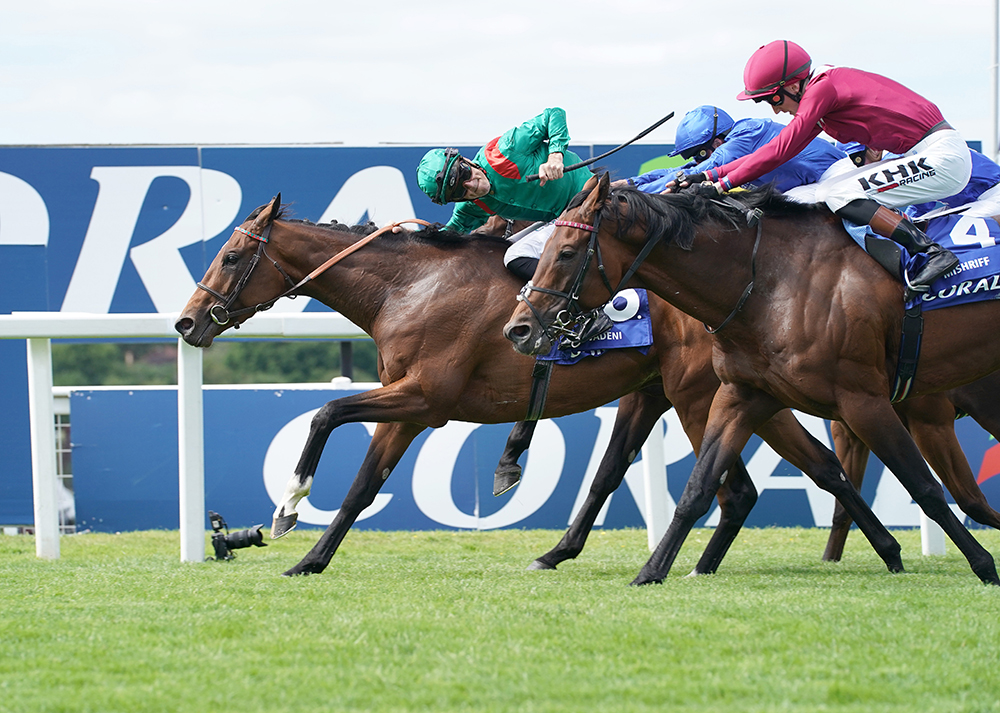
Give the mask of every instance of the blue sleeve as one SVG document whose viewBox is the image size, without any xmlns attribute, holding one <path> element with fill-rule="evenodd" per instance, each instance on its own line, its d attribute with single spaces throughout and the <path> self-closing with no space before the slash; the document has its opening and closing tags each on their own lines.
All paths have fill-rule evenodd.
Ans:
<svg viewBox="0 0 1000 713">
<path fill-rule="evenodd" d="M 647 184 L 660 181 L 666 178 L 671 181 L 677 173 L 679 169 L 675 168 L 668 168 L 666 169 L 655 169 L 630 179 L 631 183 L 637 187 L 641 187 Z"/>
</svg>

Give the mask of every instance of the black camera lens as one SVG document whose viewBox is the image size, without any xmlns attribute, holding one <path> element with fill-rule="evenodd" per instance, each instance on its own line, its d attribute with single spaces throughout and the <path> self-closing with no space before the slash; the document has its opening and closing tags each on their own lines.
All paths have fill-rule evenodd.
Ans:
<svg viewBox="0 0 1000 713">
<path fill-rule="evenodd" d="M 261 531 L 262 525 L 258 525 L 251 528 L 243 530 L 226 535 L 226 540 L 227 544 L 230 549 L 239 549 L 252 546 L 261 547 L 266 545 L 263 541 L 263 535 Z"/>
</svg>

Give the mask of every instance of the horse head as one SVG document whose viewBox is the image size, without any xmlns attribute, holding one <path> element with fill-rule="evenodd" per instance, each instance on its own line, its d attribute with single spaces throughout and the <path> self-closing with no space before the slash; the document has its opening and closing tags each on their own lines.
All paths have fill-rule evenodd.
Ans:
<svg viewBox="0 0 1000 713">
<path fill-rule="evenodd" d="M 266 256 L 265 248 L 275 219 L 279 215 L 281 204 L 280 192 L 271 202 L 257 209 L 237 228 L 215 258 L 176 322 L 174 327 L 188 343 L 194 346 L 209 347 L 216 336 L 231 327 L 237 328 L 257 311 L 268 308 L 275 297 L 281 294 L 281 286 L 287 281 L 280 270 L 255 270 L 261 258 Z"/>
<path fill-rule="evenodd" d="M 603 265 L 597 236 L 600 231 L 600 216 L 610 194 L 610 181 L 606 173 L 599 177 L 592 177 L 557 220 L 555 229 L 547 242 L 534 276 L 521 291 L 516 309 L 504 329 L 504 334 L 519 352 L 530 355 L 547 353 L 552 347 L 558 332 L 575 324 L 586 311 L 603 304 L 614 294 Z"/>
</svg>

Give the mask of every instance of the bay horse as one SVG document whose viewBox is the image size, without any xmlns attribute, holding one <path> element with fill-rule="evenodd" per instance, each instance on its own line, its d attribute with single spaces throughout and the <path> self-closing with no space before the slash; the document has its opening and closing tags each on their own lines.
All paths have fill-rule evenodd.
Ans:
<svg viewBox="0 0 1000 713">
<path fill-rule="evenodd" d="M 302 453 L 274 515 L 273 537 L 291 529 L 296 519 L 296 505 L 309 491 L 326 441 L 334 428 L 349 422 L 377 422 L 367 454 L 336 517 L 313 548 L 286 575 L 323 572 L 358 515 L 371 503 L 413 439 L 427 427 L 441 427 L 452 419 L 481 423 L 513 422 L 525 417 L 534 363 L 508 348 L 501 330 L 522 283 L 502 266 L 507 241 L 431 230 L 414 232 L 399 230 L 368 243 L 296 290 L 335 309 L 367 332 L 378 346 L 378 371 L 383 387 L 328 402 L 314 417 Z M 657 299 L 650 304 L 655 342 L 645 355 L 635 349 L 611 350 L 599 359 L 586 359 L 570 367 L 555 366 L 543 417 L 550 418 L 588 410 L 619 398 L 625 406 L 600 469 L 600 481 L 619 482 L 658 418 L 672 403 L 697 453 L 717 379 L 703 353 L 689 359 L 699 325 Z M 238 226 L 217 255 L 174 326 L 188 344 L 207 348 L 218 334 L 241 323 L 301 282 L 332 254 L 356 249 L 372 228 L 322 225 L 282 219 L 280 194 Z M 786 411 L 760 426 L 758 433 L 784 458 L 819 481 L 841 501 L 891 571 L 902 570 L 899 546 L 840 472 L 839 462 Z M 702 558 L 702 571 L 714 571 L 757 497 L 743 464 L 737 458 L 719 495 L 722 519 Z"/>
<path fill-rule="evenodd" d="M 908 399 L 893 406 L 922 453 L 964 513 L 980 524 L 1000 529 L 1000 514 L 989 505 L 956 437 L 954 425 L 957 413 L 968 415 L 1000 441 L 1000 408 L 996 396 L 1000 391 L 1000 371 L 979 380 L 945 392 Z M 607 463 L 598 471 L 583 504 L 559 543 L 529 565 L 529 569 L 555 569 L 559 564 L 580 554 L 601 509 L 612 493 L 621 485 L 626 469 Z M 674 311 L 674 319 L 657 324 L 677 329 L 675 333 L 663 335 L 661 342 L 667 344 L 684 343 L 686 347 L 680 357 L 687 365 L 702 364 L 706 370 L 698 384 L 712 385 L 713 393 L 701 395 L 698 413 L 707 418 L 708 403 L 720 383 L 707 374 L 712 356 L 712 337 L 696 320 L 650 294 L 649 300 L 660 302 L 659 308 Z M 670 397 L 682 388 L 683 376 L 677 372 L 675 360 L 670 360 L 670 371 L 663 373 L 663 385 L 668 400 L 625 398 L 620 401 L 611 443 L 620 439 L 642 444 L 655 419 L 653 410 L 643 414 L 632 413 L 634 409 L 655 409 L 658 403 L 668 410 L 671 406 Z M 849 481 L 860 491 L 868 461 L 869 449 L 844 423 L 833 421 L 831 425 L 831 434 L 837 456 Z M 520 474 L 519 457 L 530 447 L 535 421 L 521 421 L 514 426 L 496 471 L 505 483 L 516 482 Z M 836 500 L 828 541 L 823 554 L 823 561 L 841 561 L 852 522 L 844 507 Z M 494 217 L 480 230 L 500 237 L 528 226 L 527 220 L 511 224 Z M 711 552 L 694 567 L 693 574 L 713 573 L 722 559 Z M 625 452 L 619 448 L 609 448 L 609 452 Z M 737 463 L 739 468 L 745 467 L 741 458 Z"/>
<path fill-rule="evenodd" d="M 892 471 L 926 514 L 943 528 L 984 583 L 1000 584 L 993 558 L 956 519 L 915 444 L 890 403 L 889 390 L 898 354 L 903 314 L 902 286 L 857 247 L 831 212 L 822 207 L 787 202 L 768 188 L 739 194 L 740 212 L 693 192 L 660 196 L 625 188 L 612 191 L 606 174 L 594 180 L 568 205 L 547 244 L 537 270 L 503 331 L 522 354 L 539 354 L 550 348 L 549 326 L 560 311 L 578 312 L 606 302 L 612 284 L 646 288 L 706 325 L 713 325 L 713 365 L 722 382 L 714 397 L 697 461 L 669 529 L 632 584 L 662 582 L 692 526 L 708 509 L 751 434 L 786 407 L 844 423 Z M 986 301 L 926 313 L 921 360 L 910 394 L 914 396 L 938 392 L 982 378 L 1000 368 L 1000 342 L 992 334 L 999 307 Z"/>
</svg>

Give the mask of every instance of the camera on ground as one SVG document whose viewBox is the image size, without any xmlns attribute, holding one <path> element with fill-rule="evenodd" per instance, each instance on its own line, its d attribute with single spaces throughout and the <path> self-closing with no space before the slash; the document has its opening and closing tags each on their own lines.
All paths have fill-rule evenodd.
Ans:
<svg viewBox="0 0 1000 713">
<path fill-rule="evenodd" d="M 210 523 L 213 531 L 212 542 L 215 554 L 214 559 L 218 561 L 235 559 L 236 555 L 232 550 L 246 548 L 251 546 L 260 547 L 266 546 L 261 530 L 263 524 L 229 534 L 228 526 L 222 516 L 209 509 L 208 514 Z"/>
</svg>

